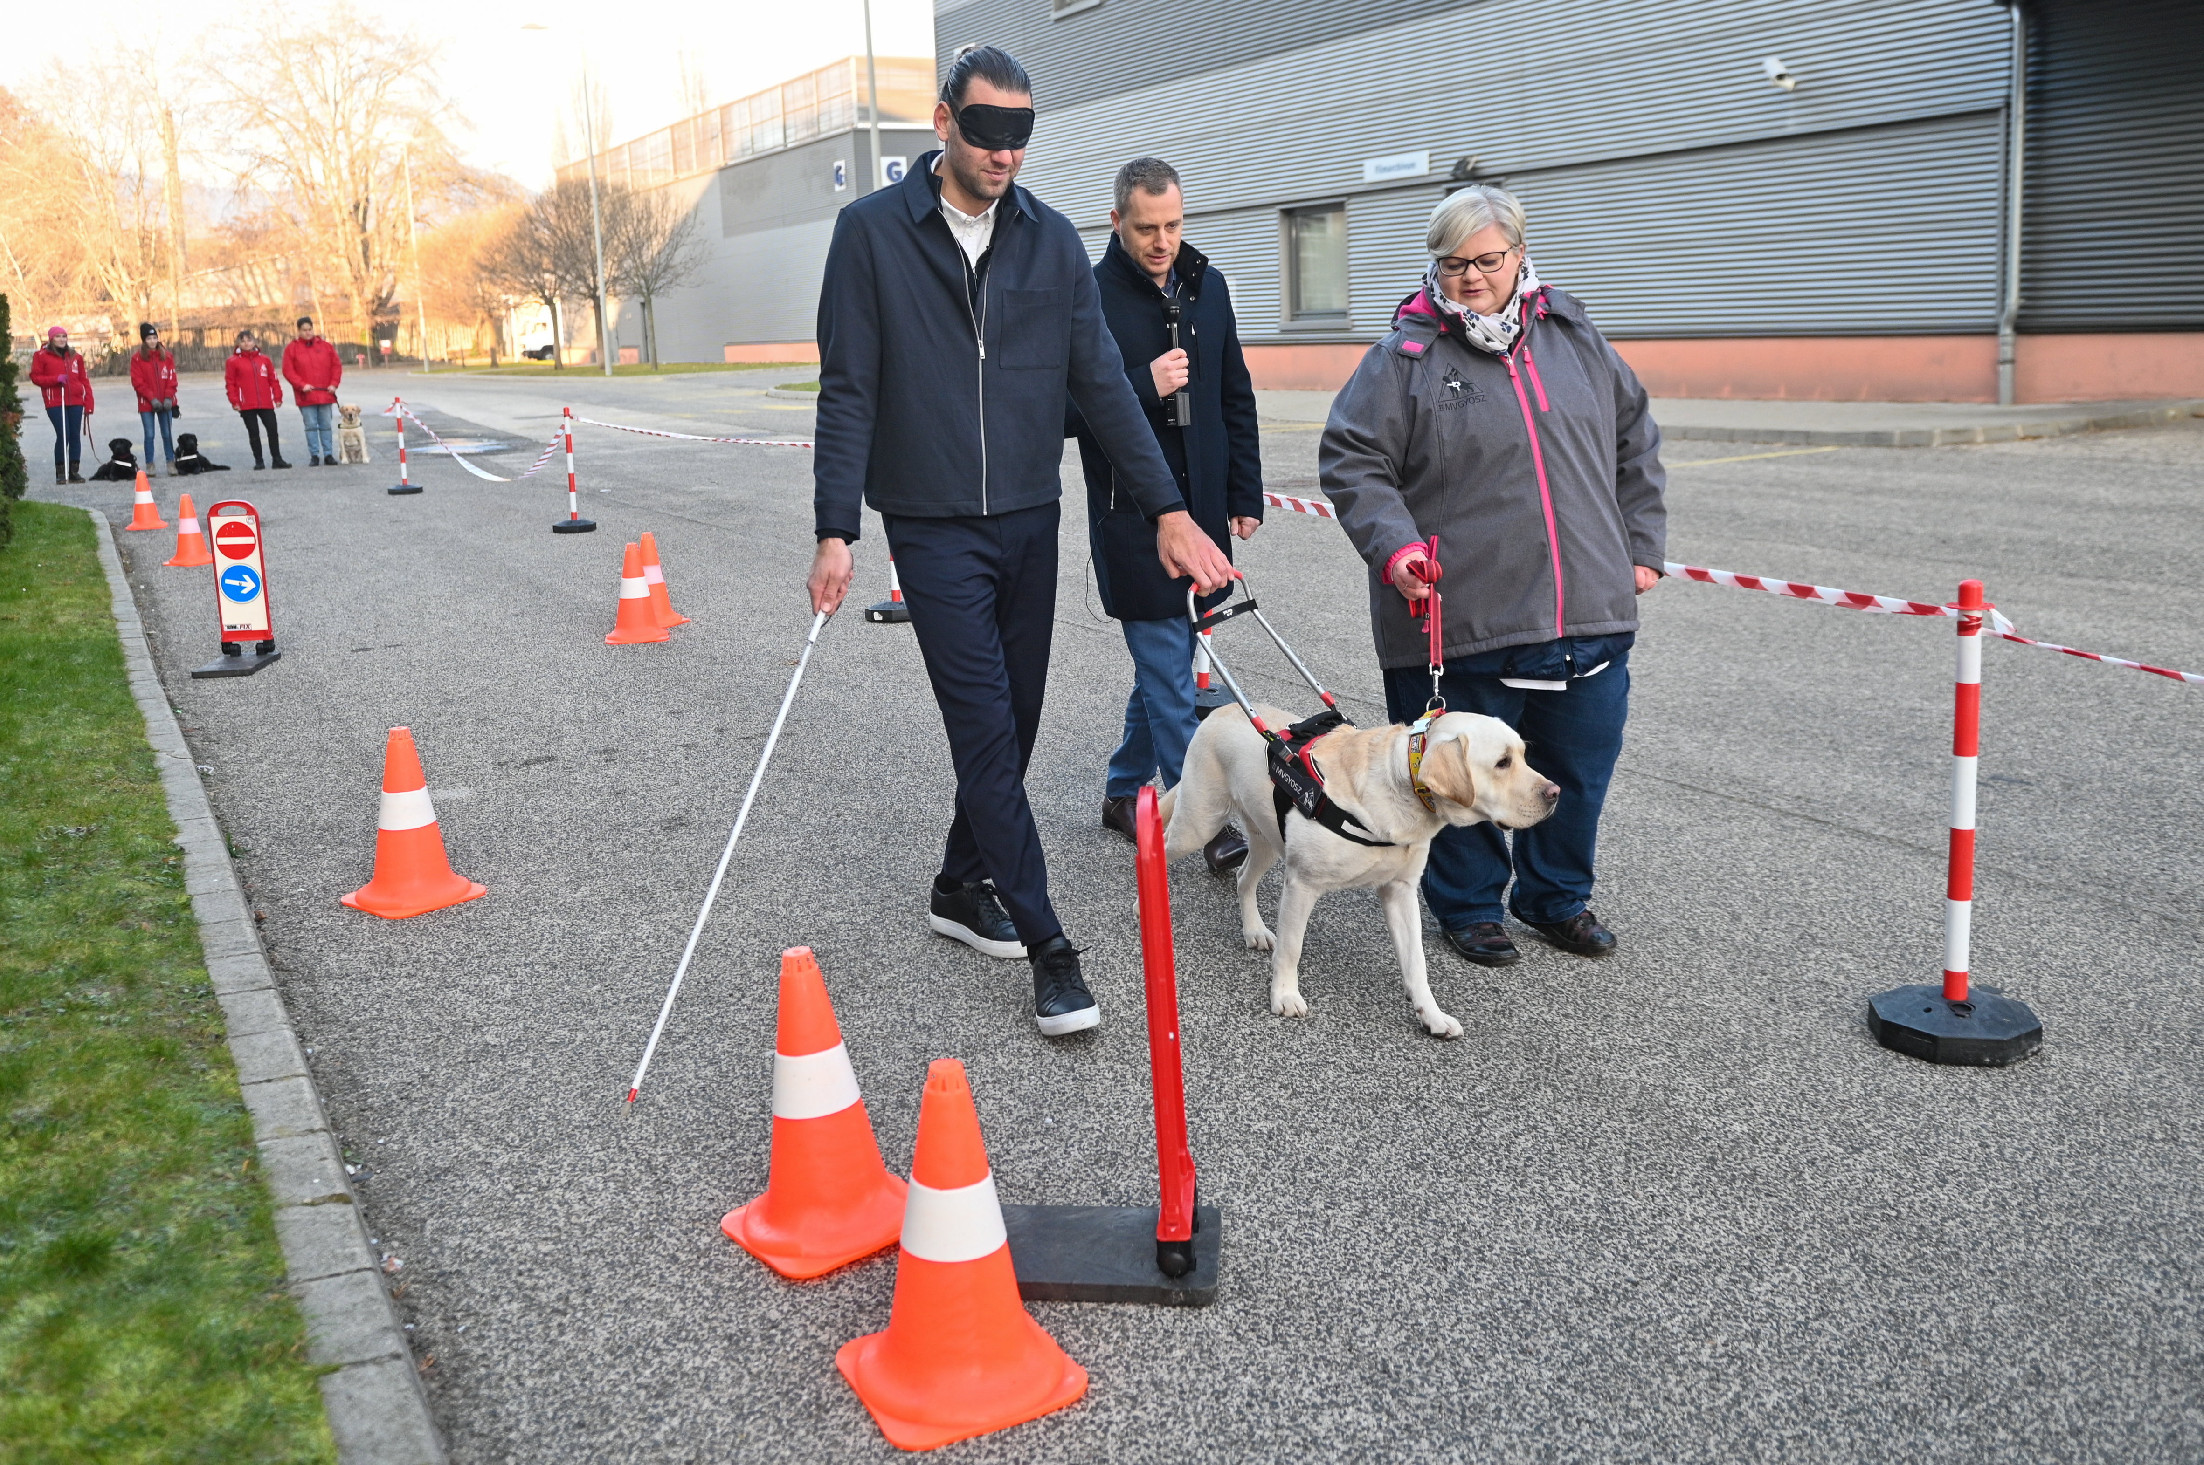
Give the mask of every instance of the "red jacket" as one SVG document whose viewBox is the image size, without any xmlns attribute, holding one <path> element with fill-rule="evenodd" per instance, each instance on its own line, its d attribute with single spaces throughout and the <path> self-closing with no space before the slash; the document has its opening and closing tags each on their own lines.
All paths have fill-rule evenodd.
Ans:
<svg viewBox="0 0 2204 1465">
<path fill-rule="evenodd" d="M 82 406 L 88 415 L 93 409 L 93 391 L 82 353 L 72 350 L 65 356 L 56 355 L 50 347 L 42 347 L 33 354 L 31 375 L 33 383 L 42 389 L 43 405 L 50 408 L 67 405 Z"/>
<path fill-rule="evenodd" d="M 342 378 L 341 360 L 332 342 L 318 336 L 309 340 L 295 339 L 286 345 L 282 359 L 282 376 L 295 389 L 295 399 L 300 406 L 334 403 Z"/>
<path fill-rule="evenodd" d="M 163 348 L 141 349 L 131 354 L 129 370 L 130 382 L 137 395 L 137 410 L 142 413 L 154 411 L 153 402 L 160 401 L 174 404 L 178 391 L 178 376 L 174 356 Z"/>
<path fill-rule="evenodd" d="M 259 349 L 235 351 L 225 364 L 225 375 L 228 401 L 239 411 L 272 408 L 283 404 L 284 393 L 275 362 Z"/>
</svg>

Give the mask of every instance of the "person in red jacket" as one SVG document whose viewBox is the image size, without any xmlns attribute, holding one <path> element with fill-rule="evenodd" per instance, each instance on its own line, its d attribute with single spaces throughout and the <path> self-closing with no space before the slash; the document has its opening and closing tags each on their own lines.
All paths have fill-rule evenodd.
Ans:
<svg viewBox="0 0 2204 1465">
<path fill-rule="evenodd" d="M 298 318 L 296 339 L 286 345 L 282 359 L 282 376 L 292 387 L 301 414 L 310 454 L 310 466 L 336 465 L 334 446 L 334 406 L 342 376 L 341 361 L 334 346 L 316 334 L 311 316 Z"/>
<path fill-rule="evenodd" d="M 177 403 L 178 378 L 174 355 L 162 346 L 158 327 L 149 322 L 140 322 L 141 347 L 130 358 L 129 377 L 136 395 L 144 442 L 143 464 L 148 473 L 153 469 L 156 422 L 168 467 L 168 476 L 176 476 L 176 453 L 172 438 L 172 420 L 179 415 Z"/>
<path fill-rule="evenodd" d="M 281 456 L 274 408 L 283 403 L 283 388 L 275 363 L 262 352 L 254 335 L 250 330 L 238 332 L 235 351 L 226 363 L 225 374 L 228 399 L 243 420 L 255 461 L 255 471 L 270 466 L 279 470 L 291 467 Z M 267 438 L 267 461 L 263 461 L 261 437 L 263 430 Z"/>
<path fill-rule="evenodd" d="M 57 325 L 49 330 L 47 345 L 33 354 L 31 380 L 41 390 L 43 403 L 55 431 L 54 458 L 57 484 L 84 483 L 79 470 L 81 461 L 80 434 L 95 405 L 92 387 L 82 354 L 71 349 L 66 328 Z"/>
</svg>

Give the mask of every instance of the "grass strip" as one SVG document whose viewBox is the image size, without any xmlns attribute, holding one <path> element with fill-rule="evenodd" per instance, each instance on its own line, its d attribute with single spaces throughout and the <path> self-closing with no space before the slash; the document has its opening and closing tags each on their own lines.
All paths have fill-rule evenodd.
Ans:
<svg viewBox="0 0 2204 1465">
<path fill-rule="evenodd" d="M 335 1459 L 297 1306 L 283 1288 L 283 1261 L 184 883 L 183 860 L 125 669 L 91 522 L 76 508 L 19 502 L 14 543 L 0 553 L 0 965 L 0 1458 L 17 1465 L 57 1462 L 291 1462 Z"/>
</svg>

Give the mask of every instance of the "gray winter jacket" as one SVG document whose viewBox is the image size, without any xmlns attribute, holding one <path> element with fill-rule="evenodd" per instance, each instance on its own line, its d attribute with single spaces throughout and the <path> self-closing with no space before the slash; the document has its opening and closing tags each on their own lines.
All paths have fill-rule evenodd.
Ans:
<svg viewBox="0 0 2204 1465">
<path fill-rule="evenodd" d="M 1334 404 L 1319 447 L 1320 482 L 1370 573 L 1370 604 L 1379 660 L 1387 668 L 1425 665 L 1428 637 L 1385 572 L 1400 549 L 1439 536 L 1445 655 L 1450 658 L 1562 638 L 1632 632 L 1637 626 L 1633 564 L 1659 568 L 1665 553 L 1665 475 L 1658 458 L 1660 439 L 1643 387 L 1572 297 L 1549 287 L 1524 303 L 1525 328 L 1505 358 L 1470 347 L 1422 291 L 1401 306 L 1387 335 L 1372 346 Z"/>
</svg>

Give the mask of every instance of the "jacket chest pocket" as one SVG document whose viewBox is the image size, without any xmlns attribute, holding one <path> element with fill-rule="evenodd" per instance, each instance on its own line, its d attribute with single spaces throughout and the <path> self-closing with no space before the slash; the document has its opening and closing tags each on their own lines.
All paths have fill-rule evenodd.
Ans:
<svg viewBox="0 0 2204 1465">
<path fill-rule="evenodd" d="M 1068 366 L 1070 290 L 1066 288 L 1038 290 L 1006 290 L 1003 295 L 1001 325 L 997 341 L 997 358 L 1002 369 L 1065 370 Z"/>
</svg>

